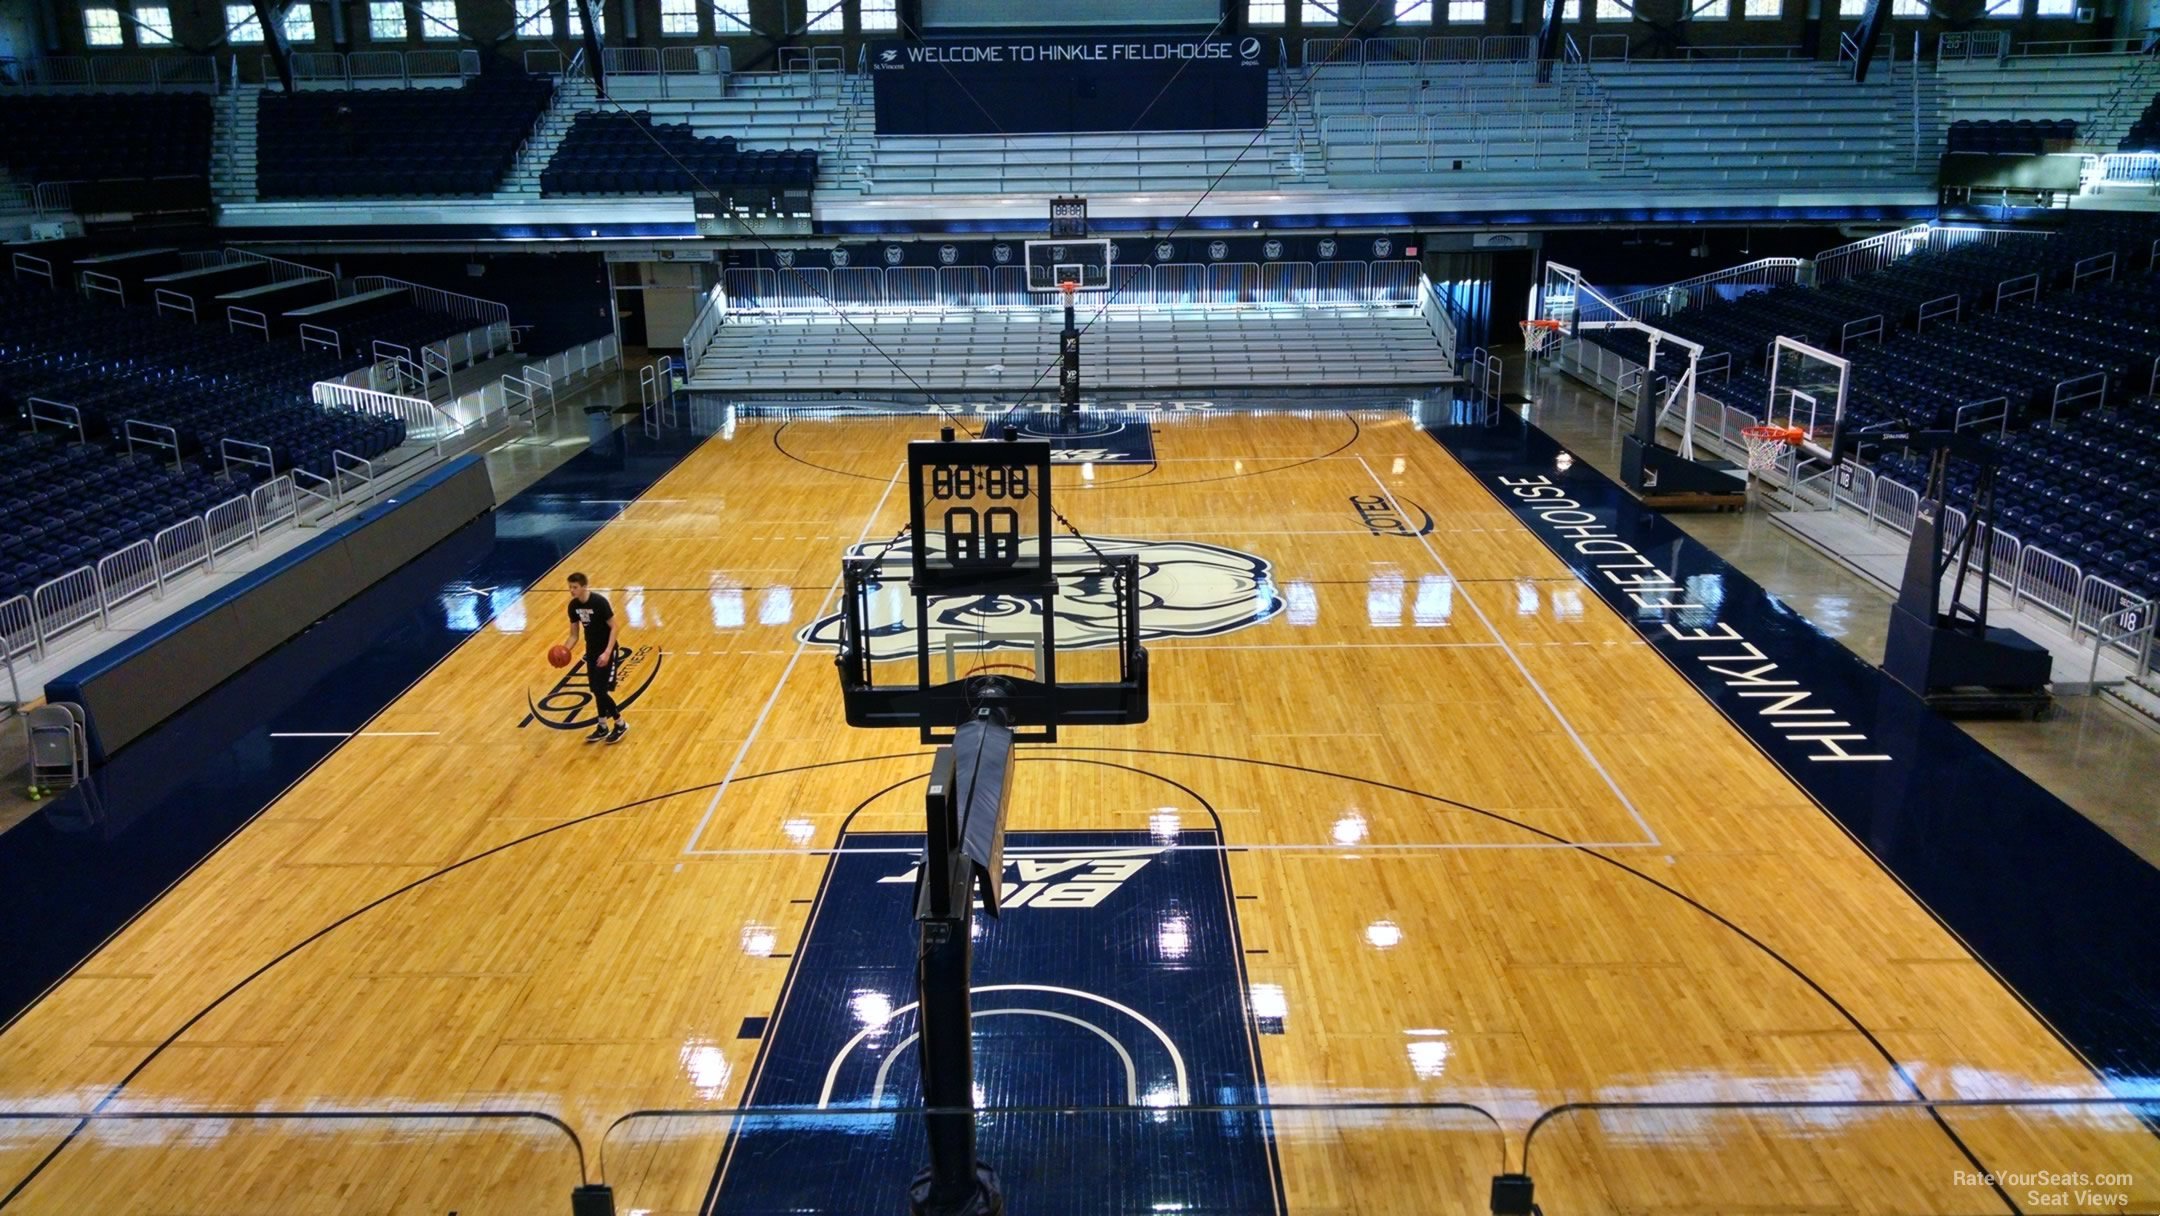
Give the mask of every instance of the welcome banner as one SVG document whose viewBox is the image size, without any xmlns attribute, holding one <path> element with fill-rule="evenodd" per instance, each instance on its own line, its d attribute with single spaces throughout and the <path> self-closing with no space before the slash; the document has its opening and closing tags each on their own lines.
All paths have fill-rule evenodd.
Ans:
<svg viewBox="0 0 2160 1216">
<path fill-rule="evenodd" d="M 879 135 L 914 135 L 1257 129 L 1267 125 L 1267 68 L 1261 39 L 1145 38 L 1079 38 L 955 40 L 877 43 L 870 49 Z"/>
</svg>

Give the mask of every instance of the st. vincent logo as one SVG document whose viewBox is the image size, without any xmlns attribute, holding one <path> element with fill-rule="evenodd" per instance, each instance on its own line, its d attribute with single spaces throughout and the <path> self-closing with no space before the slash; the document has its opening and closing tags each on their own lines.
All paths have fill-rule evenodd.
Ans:
<svg viewBox="0 0 2160 1216">
<path fill-rule="evenodd" d="M 1348 499 L 1364 524 L 1374 535 L 1390 535 L 1415 538 L 1428 535 L 1434 531 L 1435 522 L 1429 511 L 1408 500 L 1378 495 L 1353 495 Z"/>
<path fill-rule="evenodd" d="M 528 713 L 518 724 L 520 729 L 538 723 L 554 730 L 580 730 L 589 728 L 598 722 L 590 679 L 584 661 L 580 658 L 548 692 L 536 701 L 527 691 Z M 653 646 L 641 646 L 630 650 L 626 656 L 618 660 L 621 666 L 616 681 L 618 707 L 626 710 L 651 687 L 661 667 L 663 653 Z"/>
<path fill-rule="evenodd" d="M 1162 542 L 1092 535 L 1087 542 L 1104 555 L 1137 554 L 1140 568 L 1139 609 L 1141 641 L 1216 636 L 1259 624 L 1283 612 L 1284 600 L 1273 582 L 1269 561 L 1237 550 L 1195 541 Z M 1091 552 L 1077 537 L 1055 536 L 1052 550 L 1060 562 L 1059 592 L 1054 600 L 1060 649 L 1104 647 L 1116 643 L 1117 621 L 1108 581 L 1098 574 L 1079 574 Z M 934 651 L 992 649 L 1016 633 L 1038 629 L 1039 602 L 988 595 L 940 601 L 929 632 Z M 906 545 L 886 547 L 882 541 L 851 546 L 850 557 L 884 550 L 880 565 L 882 589 L 871 594 L 865 638 L 873 661 L 915 657 L 915 598 L 906 591 L 913 559 Z M 797 635 L 802 642 L 839 647 L 842 621 L 837 613 L 819 619 Z M 942 544 L 941 534 L 932 533 L 933 544 Z"/>
</svg>

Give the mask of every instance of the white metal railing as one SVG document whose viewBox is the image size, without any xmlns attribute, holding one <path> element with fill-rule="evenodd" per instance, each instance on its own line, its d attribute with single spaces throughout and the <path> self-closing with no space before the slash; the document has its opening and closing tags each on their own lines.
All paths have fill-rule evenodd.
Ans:
<svg viewBox="0 0 2160 1216">
<path fill-rule="evenodd" d="M 528 394 L 532 420 L 536 425 L 541 418 L 553 416 L 556 404 L 553 375 L 545 365 L 533 364 L 525 367 L 517 374 Z"/>
<path fill-rule="evenodd" d="M 1946 321 L 1953 324 L 1959 320 L 1963 303 L 1960 296 L 1953 294 L 1940 297 L 1924 302 L 1919 306 L 1915 323 L 1915 333 L 1923 333 L 1930 323 L 1940 324 Z"/>
<path fill-rule="evenodd" d="M 1301 63 L 1307 72 L 1329 65 L 1369 65 L 1495 63 L 1525 63 L 1530 59 L 1535 40 L 1527 36 L 1503 35 L 1445 35 L 1424 37 L 1306 38 L 1301 42 Z"/>
<path fill-rule="evenodd" d="M 40 423 L 74 431 L 77 442 L 87 442 L 87 433 L 84 427 L 80 410 L 75 406 L 38 397 L 31 397 L 26 400 L 25 417 L 30 423 L 33 433 L 42 430 Z"/>
<path fill-rule="evenodd" d="M 242 494 L 211 507 L 203 517 L 211 561 L 219 555 L 245 543 L 252 543 L 257 535 L 251 495 Z"/>
<path fill-rule="evenodd" d="M 1452 312 L 1434 284 L 1422 275 L 1419 290 L 1419 308 L 1444 358 L 1453 365 L 1459 340 L 1459 331 Z"/>
<path fill-rule="evenodd" d="M 93 570 L 102 612 L 108 612 L 145 593 L 162 594 L 162 577 L 154 546 L 150 540 L 136 542 L 99 559 Z"/>
<path fill-rule="evenodd" d="M 237 332 L 243 329 L 259 332 L 267 342 L 271 336 L 265 312 L 231 304 L 227 312 L 228 332 Z"/>
<path fill-rule="evenodd" d="M 173 55 L 98 55 L 92 56 L 51 56 L 15 61 L 13 74 L 0 73 L 0 92 L 31 88 L 79 87 L 108 89 L 193 90 L 220 86 L 215 58 L 207 56 Z"/>
<path fill-rule="evenodd" d="M 407 51 L 377 50 L 351 52 L 345 55 L 341 79 L 355 87 L 362 82 L 408 86 L 420 80 L 462 80 L 480 75 L 480 57 L 476 50 L 444 48 Z"/>
<path fill-rule="evenodd" d="M 463 432 L 467 427 L 432 401 L 373 390 L 324 380 L 313 385 L 312 398 L 318 404 L 396 420 L 403 425 L 406 442 L 432 443 L 440 456 L 442 442 Z"/>
<path fill-rule="evenodd" d="M 342 336 L 338 331 L 329 327 L 310 323 L 301 323 L 298 327 L 298 337 L 302 349 L 327 349 L 342 358 Z"/>
<path fill-rule="evenodd" d="M 2117 260 L 2115 253 L 2106 252 L 2081 259 L 2073 265 L 2071 291 L 2080 290 L 2093 281 L 2110 282 L 2115 278 Z"/>
<path fill-rule="evenodd" d="M 278 523 L 293 519 L 296 509 L 296 494 L 290 475 L 280 475 L 254 488 L 249 494 L 251 514 L 258 534 Z"/>
<path fill-rule="evenodd" d="M 1993 308 L 2000 312 L 2006 305 L 2023 301 L 2036 301 L 2041 289 L 2040 276 L 2035 272 L 2005 280 L 1998 284 Z"/>
<path fill-rule="evenodd" d="M 176 429 L 170 426 L 137 419 L 123 420 L 122 435 L 128 455 L 135 455 L 137 444 L 169 451 L 173 469 L 178 470 L 182 464 L 182 454 Z"/>
<path fill-rule="evenodd" d="M 359 276 L 352 280 L 353 294 L 393 287 L 405 288 L 411 292 L 414 305 L 424 310 L 438 312 L 481 325 L 503 324 L 506 336 L 510 309 L 500 303 L 385 276 Z"/>
<path fill-rule="evenodd" d="M 332 273 L 326 270 L 281 258 L 228 247 L 223 252 L 223 264 L 249 263 L 262 265 L 267 268 L 272 282 L 280 283 L 304 279 L 334 279 Z"/>
<path fill-rule="evenodd" d="M 2051 234 L 2033 230 L 1986 228 L 1972 226 L 1923 224 L 1861 240 L 1819 254 L 1813 261 L 1813 280 L 1818 286 L 1840 281 L 1882 269 L 1898 259 L 1923 251 L 1937 252 L 1972 243 L 1996 245 L 2015 240 L 2042 240 Z"/>
<path fill-rule="evenodd" d="M 156 533 L 152 541 L 161 581 L 199 566 L 207 566 L 211 557 L 207 528 L 203 516 L 195 516 L 178 522 Z"/>
<path fill-rule="evenodd" d="M 1761 258 L 1735 267 L 1613 297 L 1612 303 L 1637 319 L 1669 315 L 1685 308 L 1701 307 L 1722 287 L 1757 288 L 1798 282 L 1808 263 L 1804 259 L 1784 257 Z"/>
<path fill-rule="evenodd" d="M 2096 170 L 2088 176 L 2088 180 L 2114 182 L 2152 184 L 2160 183 L 2160 153 L 2150 152 L 2105 153 L 2096 158 Z"/>
<path fill-rule="evenodd" d="M 10 657 L 31 652 L 42 652 L 42 641 L 30 595 L 17 595 L 0 602 L 0 652 Z"/>
<path fill-rule="evenodd" d="M 340 449 L 332 449 L 332 473 L 337 485 L 339 501 L 344 502 L 365 502 L 373 498 L 374 491 L 375 471 L 371 461 Z"/>
<path fill-rule="evenodd" d="M 2098 669 L 2102 655 L 2111 648 L 2132 656 L 2132 672 L 2140 676 L 2154 671 L 2156 624 L 2160 624 L 2160 616 L 2152 603 L 2141 601 L 2123 607 L 2105 618 L 2096 626 L 2094 652 L 2088 675 L 2087 687 L 2090 692 L 2098 692 Z"/>
<path fill-rule="evenodd" d="M 51 262 L 44 258 L 21 252 L 14 252 L 11 257 L 11 270 L 16 281 L 21 281 L 26 275 L 43 279 L 49 288 L 57 286 Z"/>
<path fill-rule="evenodd" d="M 2112 55 L 2133 52 L 2139 47 L 2137 39 L 2125 37 L 2110 38 L 2028 41 L 2017 43 L 2008 53 L 2008 58 L 2053 58 L 2095 55 Z"/>
<path fill-rule="evenodd" d="M 332 478 L 326 478 L 307 470 L 295 467 L 288 475 L 294 496 L 295 518 L 297 523 L 301 512 L 318 508 L 328 513 L 335 513 L 341 506 L 338 481 Z"/>
<path fill-rule="evenodd" d="M 1936 56 L 1938 64 L 1949 62 L 2001 61 L 2010 54 L 2010 38 L 2007 31 L 1983 31 L 1944 32 L 1938 36 Z"/>
<path fill-rule="evenodd" d="M 1193 305 L 1238 305 L 1254 307 L 1390 309 L 1418 307 L 1419 263 L 1408 258 L 1383 261 L 1119 264 L 1113 271 L 1111 289 L 1100 297 L 1088 292 L 1080 302 L 1096 308 L 1104 297 L 1113 310 L 1142 310 Z M 858 312 L 1030 311 L 1062 308 L 1062 301 L 1051 293 L 1027 291 L 1021 267 L 1002 265 L 983 278 L 978 268 L 948 267 L 932 278 L 921 275 L 921 268 L 728 268 L 721 280 L 730 314 L 829 313 L 836 305 Z"/>
<path fill-rule="evenodd" d="M 724 282 L 715 285 L 707 294 L 684 339 L 684 351 L 686 364 L 693 369 L 698 367 L 726 321 L 728 306 L 728 295 Z"/>
<path fill-rule="evenodd" d="M 104 619 L 103 600 L 95 569 L 86 565 L 61 575 L 33 589 L 31 597 L 38 624 L 38 636 L 41 647 L 59 635 L 91 619 Z"/>
<path fill-rule="evenodd" d="M 1956 408 L 1953 418 L 1953 430 L 1984 429 L 1992 428 L 1999 434 L 2006 431 L 2010 415 L 2010 405 L 2007 397 L 1997 397 L 1960 405 Z"/>
<path fill-rule="evenodd" d="M 165 288 L 158 288 L 153 291 L 154 310 L 162 317 L 166 312 L 184 313 L 191 323 L 197 319 L 197 311 L 193 298 L 185 293 Z"/>
<path fill-rule="evenodd" d="M 95 271 L 83 271 L 79 277 L 79 289 L 85 296 L 104 294 L 112 296 L 116 302 L 124 306 L 126 302 L 124 284 L 117 276 Z"/>
<path fill-rule="evenodd" d="M 425 346 L 420 350 L 419 369 L 419 384 L 422 396 L 433 399 L 433 384 L 438 381 L 447 385 L 451 380 L 453 371 L 448 354 L 437 346 Z"/>
<path fill-rule="evenodd" d="M 2096 407 L 2104 401 L 2106 394 L 2107 376 L 2106 372 L 2093 372 L 2085 375 L 2067 378 L 2056 384 L 2050 403 L 2050 421 L 2054 422 L 2065 416 L 2073 416 L 2085 409 Z"/>
<path fill-rule="evenodd" d="M 2077 563 L 2036 545 L 2024 544 L 2012 534 L 1993 528 L 1989 540 L 1990 576 L 2010 593 L 2012 608 L 2028 604 L 2063 620 L 2075 637 L 2091 638 L 2097 651 L 2111 646 L 2121 652 L 2136 655 L 2144 671 L 2151 662 L 2150 640 L 2137 637 L 2139 619 L 2149 625 L 2154 605 L 2105 578 L 2083 572 Z M 1834 503 L 1908 536 L 1916 523 L 1920 492 L 1902 483 L 1847 461 L 1839 465 Z M 1946 507 L 1943 521 L 1945 540 L 1954 540 L 1968 523 L 1964 511 Z"/>
</svg>

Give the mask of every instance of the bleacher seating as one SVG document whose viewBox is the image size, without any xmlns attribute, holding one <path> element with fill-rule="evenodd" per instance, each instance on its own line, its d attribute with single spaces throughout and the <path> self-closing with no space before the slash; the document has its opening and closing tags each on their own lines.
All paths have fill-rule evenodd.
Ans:
<svg viewBox="0 0 2160 1216">
<path fill-rule="evenodd" d="M 1196 306 L 1111 312 L 1093 324 L 1082 346 L 1082 379 L 1088 386 L 1135 388 L 1276 385 L 1432 385 L 1453 379 L 1453 371 L 1416 310 L 1331 308 L 1247 310 Z M 1061 312 L 1043 307 L 982 314 L 963 309 L 947 313 L 859 315 L 846 321 L 818 314 L 731 318 L 697 368 L 692 387 L 726 390 L 837 389 L 1055 391 L 1056 380 L 1041 374 L 1056 350 Z"/>
<path fill-rule="evenodd" d="M 13 180 L 29 183 L 207 175 L 212 137 L 211 98 L 205 94 L 20 94 L 0 96 L 0 158 Z"/>
<path fill-rule="evenodd" d="M 178 467 L 145 453 L 115 452 L 99 445 L 72 442 L 73 435 L 0 429 L 0 467 L 8 473 L 0 492 L 0 601 L 31 593 L 37 586 L 152 536 L 162 529 L 247 491 L 255 482 L 249 471 L 237 469 L 229 476 L 213 476 L 193 461 Z"/>
<path fill-rule="evenodd" d="M 2133 122 L 2129 130 L 2118 144 L 2118 151 L 2129 152 L 2160 151 L 2160 95 L 2156 95 Z"/>
<path fill-rule="evenodd" d="M 225 437 L 270 446 L 279 470 L 296 466 L 327 476 L 334 448 L 370 459 L 401 444 L 402 425 L 372 416 L 320 408 L 309 397 L 312 383 L 344 374 L 366 360 L 349 352 L 344 359 L 287 343 L 270 344 L 138 310 L 121 309 L 36 289 L 13 288 L 0 295 L 0 417 L 18 419 L 33 396 L 79 409 L 87 440 L 117 444 L 129 419 L 174 428 L 184 458 L 217 462 Z"/>
<path fill-rule="evenodd" d="M 2070 287 L 2074 269 L 2084 259 L 2114 253 L 2120 281 L 2145 269 L 2155 229 L 2149 218 L 2095 214 L 2079 218 L 2054 234 L 1910 255 L 1880 271 L 1820 287 L 1784 286 L 1661 319 L 1658 326 L 1731 358 L 1731 380 L 1704 389 L 1735 408 L 1762 415 L 1769 389 L 1763 366 L 1767 347 L 1780 334 L 1844 354 L 1854 362 L 1845 411 L 1848 430 L 1918 419 L 1950 426 L 1961 408 L 2005 397 L 2013 420 L 2047 410 L 2058 382 L 2099 371 L 2108 371 L 2111 400 L 2147 390 L 2153 359 L 2160 356 L 2160 335 L 2135 328 L 2117 332 L 2110 311 L 2141 286 L 2129 280 L 2064 298 L 2045 295 Z M 2043 301 L 1992 313 L 2002 284 L 2034 274 Z M 1647 339 L 1629 331 L 1592 331 L 1596 342 L 1639 363 L 1647 354 Z M 1957 295 L 1962 323 L 1941 320 L 1913 334 L 1921 304 Z M 1884 341 L 1846 340 L 1847 326 L 1881 316 Z"/>
<path fill-rule="evenodd" d="M 1953 153 L 1979 153 L 1997 155 L 2033 155 L 2069 151 L 2077 139 L 2078 123 L 2072 119 L 2046 120 L 2021 119 L 2005 120 L 1960 120 L 1951 124 L 1947 137 L 1946 150 Z"/>
<path fill-rule="evenodd" d="M 741 187 L 810 188 L 818 171 L 818 153 L 804 150 L 743 150 L 732 136 L 701 137 L 687 124 L 655 123 L 648 112 L 601 111 L 580 113 L 541 176 L 542 194 L 687 194 Z"/>
<path fill-rule="evenodd" d="M 476 196 L 490 194 L 515 162 L 517 150 L 547 106 L 554 87 L 549 80 L 507 73 L 476 77 L 457 89 L 340 90 L 291 94 L 266 90 L 259 95 L 257 189 L 259 198 Z"/>
<path fill-rule="evenodd" d="M 2160 358 L 2160 276 L 2146 262 L 2159 224 L 2149 215 L 2094 213 L 2078 216 L 2055 234 L 1908 256 L 1875 273 L 1820 288 L 1783 287 L 1659 319 L 1658 326 L 1732 356 L 1732 377 L 1702 384 L 1699 391 L 1760 418 L 1768 401 L 1763 348 L 1779 333 L 1835 349 L 1843 325 L 1872 311 L 1886 318 L 1885 340 L 1857 342 L 1843 352 L 1853 360 L 1841 446 L 1907 486 L 1925 484 L 1926 457 L 1877 445 L 1867 435 L 1888 425 L 1974 425 L 2005 454 L 1997 488 L 1997 525 L 2024 543 L 2058 555 L 2137 596 L 2160 597 L 2160 404 L 2151 395 Z M 1965 300 L 1964 320 L 1911 329 L 1917 303 L 1955 293 Z M 1592 330 L 1590 340 L 1640 363 L 1648 342 L 1632 330 Z M 2040 294 L 1993 308 L 1996 286 L 2027 274 L 2039 276 Z M 2109 252 L 2117 256 L 2113 279 L 2093 274 L 2073 291 L 2073 266 Z M 1952 462 L 1952 505 L 1968 502 L 1975 472 L 1968 463 Z M 2067 381 L 2082 386 L 2061 409 L 2056 389 Z M 2007 410 L 1974 411 L 1975 405 L 2007 398 Z"/>
<path fill-rule="evenodd" d="M 2119 409 L 2098 411 L 1994 437 L 2003 454 L 1997 481 L 1997 525 L 2022 541 L 2077 562 L 2083 574 L 2096 575 L 2139 597 L 2160 598 L 2160 401 L 2143 396 Z M 1876 462 L 1879 471 L 1909 485 L 1925 484 L 1925 458 L 1890 451 Z M 1953 505 L 1969 501 L 1975 473 L 1969 463 L 1953 462 L 1949 486 Z"/>
</svg>

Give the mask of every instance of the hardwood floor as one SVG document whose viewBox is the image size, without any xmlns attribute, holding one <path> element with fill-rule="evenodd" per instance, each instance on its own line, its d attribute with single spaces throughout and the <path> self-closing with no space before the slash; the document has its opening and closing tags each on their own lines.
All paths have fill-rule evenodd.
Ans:
<svg viewBox="0 0 2160 1216">
<path fill-rule="evenodd" d="M 2093 1070 L 1443 451 L 1399 416 L 1203 417 L 1159 426 L 1156 466 L 1062 471 L 1059 507 L 1088 534 L 1196 547 L 1167 557 L 1150 590 L 1213 631 L 1153 641 L 1153 717 L 1141 727 L 1072 730 L 1019 765 L 1012 832 L 1147 832 L 1176 850 L 1180 831 L 1218 827 L 1234 906 L 1258 1048 L 1284 1207 L 1290 1213 L 1484 1212 L 1490 1175 L 1523 1166 L 1525 1132 L 1558 1105 L 2107 1097 Z M 743 1023 L 777 1013 L 841 834 L 917 830 L 927 752 L 908 734 L 845 727 L 828 648 L 797 637 L 830 612 L 841 552 L 894 536 L 906 516 L 902 443 L 936 432 L 922 419 L 745 423 L 707 445 L 456 651 L 0 1035 L 0 1112 L 255 1112 L 136 1122 L 0 1117 L 0 1212 L 558 1212 L 581 1175 L 611 1183 L 619 1211 L 699 1212 L 759 1060 Z M 2160 1140 L 2120 1106 L 1649 1110 L 1557 1114 L 1532 1139 L 1530 1163 L 1546 1211 L 1942 1213 L 2160 1208 Z M 573 568 L 609 594 L 639 648 L 626 742 L 592 746 L 541 719 L 577 720 L 541 653 L 564 633 L 562 575 Z M 2128 1175 L 2059 1206 L 1964 1176 L 2041 1171 Z M 1267 572 L 1226 608 L 1198 546 L 1262 558 Z M 1378 497 L 1432 526 L 1424 536 L 1371 528 L 1356 500 Z M 433 1118 L 443 1111 L 537 1112 L 562 1121 L 583 1147 L 540 1118 Z M 1424 1109 L 1288 1109 L 1331 1103 L 1437 1104 Z M 379 1112 L 371 1119 L 285 1119 L 274 1112 Z M 1144 1135 L 1139 1110 L 1104 1137 Z M 1088 1137 L 1085 1118 L 1044 1133 Z"/>
</svg>

